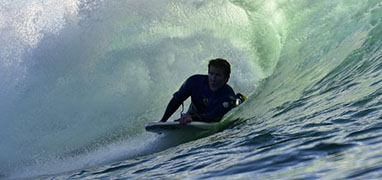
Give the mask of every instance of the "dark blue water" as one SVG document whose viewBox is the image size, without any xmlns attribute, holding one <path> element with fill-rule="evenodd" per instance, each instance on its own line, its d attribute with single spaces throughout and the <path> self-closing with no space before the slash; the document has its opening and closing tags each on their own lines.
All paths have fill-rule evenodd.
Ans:
<svg viewBox="0 0 382 180">
<path fill-rule="evenodd" d="M 232 0 L 201 1 L 139 0 L 106 2 L 100 1 L 41 1 L 28 0 L 17 2 L 0 2 L 0 86 L 0 163 L 0 178 L 93 179 L 248 179 L 382 179 L 382 22 L 382 3 L 376 0 L 364 1 L 294 1 L 280 0 L 266 1 Z M 190 141 L 183 141 L 181 134 L 177 137 L 158 136 L 144 131 L 144 124 L 159 120 L 171 96 L 188 76 L 197 73 L 206 73 L 208 60 L 216 57 L 224 57 L 232 63 L 232 74 L 229 82 L 236 91 L 244 93 L 249 97 L 246 102 L 226 115 L 218 132 L 204 137 L 196 136 Z"/>
</svg>

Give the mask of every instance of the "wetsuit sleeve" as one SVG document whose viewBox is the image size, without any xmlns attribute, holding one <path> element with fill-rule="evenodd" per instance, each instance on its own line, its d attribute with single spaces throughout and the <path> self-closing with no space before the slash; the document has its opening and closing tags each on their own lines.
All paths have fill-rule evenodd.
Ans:
<svg viewBox="0 0 382 180">
<path fill-rule="evenodd" d="M 166 122 L 173 114 L 186 99 L 190 96 L 191 96 L 192 90 L 191 92 L 190 78 L 184 82 L 180 89 L 175 93 L 174 94 L 168 105 L 164 114 L 161 120 L 159 121 L 163 122 Z"/>
<path fill-rule="evenodd" d="M 193 114 L 192 116 L 193 120 L 197 121 L 210 122 L 219 122 L 225 114 L 235 107 L 234 102 L 232 99 L 233 98 L 225 98 L 225 100 L 221 103 L 215 107 L 210 111 L 206 113 L 197 114 Z"/>
</svg>

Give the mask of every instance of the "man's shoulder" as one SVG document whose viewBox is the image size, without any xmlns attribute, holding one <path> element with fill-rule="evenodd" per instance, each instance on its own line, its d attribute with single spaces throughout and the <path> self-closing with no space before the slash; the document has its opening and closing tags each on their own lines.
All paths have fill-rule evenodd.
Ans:
<svg viewBox="0 0 382 180">
<path fill-rule="evenodd" d="M 191 78 L 194 79 L 204 79 L 208 78 L 208 75 L 199 74 L 195 74 L 195 75 L 190 76 L 190 80 Z"/>
<path fill-rule="evenodd" d="M 236 94 L 235 93 L 233 89 L 230 85 L 226 84 L 223 88 L 224 94 L 231 96 Z"/>
<path fill-rule="evenodd" d="M 190 76 L 188 79 L 188 81 L 193 82 L 197 82 L 204 81 L 208 79 L 208 75 L 197 74 Z"/>
</svg>

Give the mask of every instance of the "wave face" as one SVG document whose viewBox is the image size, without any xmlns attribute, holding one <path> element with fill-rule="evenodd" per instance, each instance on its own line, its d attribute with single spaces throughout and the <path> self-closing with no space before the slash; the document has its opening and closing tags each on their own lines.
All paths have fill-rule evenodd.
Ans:
<svg viewBox="0 0 382 180">
<path fill-rule="evenodd" d="M 382 91 L 382 38 L 382 4 L 378 1 L 321 1 L 255 0 L 216 0 L 212 1 L 188 0 L 175 1 L 167 0 L 94 1 L 74 0 L 45 1 L 28 0 L 21 2 L 7 1 L 0 3 L 0 87 L 0 148 L 0 177 L 12 178 L 72 172 L 52 176 L 60 178 L 95 178 L 99 177 L 138 178 L 248 178 L 252 177 L 277 179 L 294 178 L 376 178 L 382 176 L 379 151 L 382 147 L 381 95 Z M 226 122 L 237 121 L 232 126 L 214 135 L 161 151 L 172 146 L 170 141 L 144 132 L 143 127 L 145 123 L 158 121 L 172 95 L 187 77 L 196 73 L 206 73 L 209 59 L 220 57 L 228 59 L 232 66 L 232 74 L 229 83 L 236 91 L 249 95 L 249 100 L 224 118 Z M 73 171 L 112 162 L 116 163 L 87 170 Z"/>
</svg>

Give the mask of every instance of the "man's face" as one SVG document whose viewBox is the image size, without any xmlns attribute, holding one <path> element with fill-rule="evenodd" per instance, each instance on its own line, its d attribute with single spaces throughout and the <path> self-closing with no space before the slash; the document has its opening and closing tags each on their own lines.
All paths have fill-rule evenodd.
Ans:
<svg viewBox="0 0 382 180">
<path fill-rule="evenodd" d="M 220 68 L 217 68 L 213 66 L 210 66 L 208 74 L 209 85 L 210 89 L 214 92 L 218 90 L 224 86 L 228 81 L 228 77 L 224 74 L 224 70 Z"/>
</svg>

